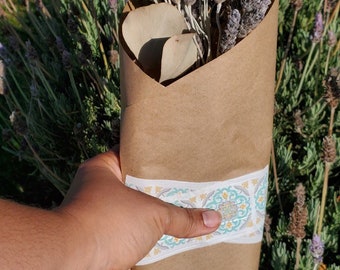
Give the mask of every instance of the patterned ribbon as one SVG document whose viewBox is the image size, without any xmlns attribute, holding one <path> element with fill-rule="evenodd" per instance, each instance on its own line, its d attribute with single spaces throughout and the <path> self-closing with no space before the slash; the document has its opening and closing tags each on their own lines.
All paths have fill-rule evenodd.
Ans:
<svg viewBox="0 0 340 270">
<path fill-rule="evenodd" d="M 204 236 L 193 238 L 184 238 L 180 239 L 165 234 L 157 243 L 145 258 L 140 261 L 137 265 L 143 265 L 152 263 L 182 252 L 202 247 L 224 242 L 229 243 L 253 243 L 260 242 L 262 239 L 267 197 L 268 175 L 268 165 L 264 169 L 239 177 L 223 181 L 206 182 L 200 183 L 169 180 L 151 180 L 143 179 L 127 176 L 125 181 L 127 186 L 181 207 L 194 208 L 207 208 L 219 211 L 222 215 L 222 222 L 219 228 L 213 233 Z"/>
</svg>

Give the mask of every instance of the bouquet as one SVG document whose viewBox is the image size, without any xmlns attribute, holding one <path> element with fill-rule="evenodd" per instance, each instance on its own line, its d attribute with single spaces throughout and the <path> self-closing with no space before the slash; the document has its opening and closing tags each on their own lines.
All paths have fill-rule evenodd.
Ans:
<svg viewBox="0 0 340 270">
<path fill-rule="evenodd" d="M 265 211 L 269 159 L 272 140 L 277 21 L 277 2 L 259 1 L 191 1 L 157 2 L 131 1 L 126 5 L 120 29 L 121 83 L 122 114 L 121 121 L 121 166 L 126 185 L 179 206 L 212 208 L 221 212 L 223 218 L 220 228 L 210 235 L 189 239 L 178 239 L 165 235 L 144 259 L 137 264 L 136 269 L 238 269 L 258 269 L 258 265 Z"/>
</svg>

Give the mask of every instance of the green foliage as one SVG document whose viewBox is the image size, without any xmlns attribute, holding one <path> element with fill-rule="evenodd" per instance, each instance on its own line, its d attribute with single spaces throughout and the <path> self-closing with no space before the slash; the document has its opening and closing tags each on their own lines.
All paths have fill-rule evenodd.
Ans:
<svg viewBox="0 0 340 270">
<path fill-rule="evenodd" d="M 2 132 L 6 134 L 6 142 L 3 149 L 32 164 L 63 194 L 67 189 L 76 169 L 80 162 L 118 143 L 119 137 L 112 130 L 119 129 L 120 104 L 119 99 L 119 74 L 117 62 L 110 62 L 110 54 L 118 49 L 116 37 L 117 13 L 113 11 L 102 1 L 50 1 L 47 7 L 43 5 L 22 7 L 17 4 L 16 9 L 8 9 L 1 21 L 1 57 L 6 69 L 5 86 L 6 94 L 0 99 Z M 8 121 L 10 115 L 12 124 Z"/>
</svg>

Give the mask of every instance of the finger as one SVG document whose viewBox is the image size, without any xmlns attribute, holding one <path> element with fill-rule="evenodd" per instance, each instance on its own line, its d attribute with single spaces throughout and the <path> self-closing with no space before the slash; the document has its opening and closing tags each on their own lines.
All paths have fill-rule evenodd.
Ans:
<svg viewBox="0 0 340 270">
<path fill-rule="evenodd" d="M 168 215 L 165 220 L 165 234 L 171 235 L 180 238 L 189 238 L 203 235 L 211 233 L 215 231 L 219 226 L 221 222 L 221 215 L 219 212 L 207 209 L 196 209 L 180 208 L 169 204 Z"/>
</svg>

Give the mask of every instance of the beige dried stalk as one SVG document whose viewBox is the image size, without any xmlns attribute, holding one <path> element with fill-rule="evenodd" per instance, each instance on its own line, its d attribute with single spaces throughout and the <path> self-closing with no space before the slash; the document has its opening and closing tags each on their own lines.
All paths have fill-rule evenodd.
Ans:
<svg viewBox="0 0 340 270">
<path fill-rule="evenodd" d="M 335 141 L 333 137 L 333 127 L 334 123 L 335 111 L 339 103 L 340 95 L 340 74 L 339 69 L 332 68 L 324 83 L 325 89 L 326 87 L 325 99 L 329 106 L 331 111 L 330 116 L 328 131 L 328 135 L 324 138 L 323 143 L 323 149 L 322 158 L 325 166 L 324 175 L 323 187 L 321 200 L 320 213 L 317 230 L 318 235 L 321 235 L 322 228 L 327 195 L 329 174 L 330 172 L 332 163 L 336 160 L 336 146 Z"/>
</svg>

